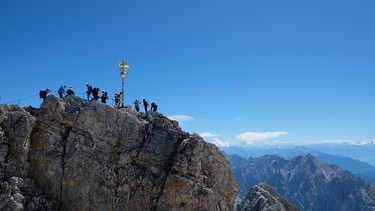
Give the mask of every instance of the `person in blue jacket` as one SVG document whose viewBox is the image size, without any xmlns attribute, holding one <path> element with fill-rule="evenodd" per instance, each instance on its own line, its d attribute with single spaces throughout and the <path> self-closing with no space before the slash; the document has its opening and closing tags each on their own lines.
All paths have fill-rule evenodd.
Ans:
<svg viewBox="0 0 375 211">
<path fill-rule="evenodd" d="M 63 94 L 66 95 L 66 91 L 65 90 L 66 86 L 64 86 L 66 85 L 62 86 L 58 89 L 58 93 L 61 99 L 63 96 Z"/>
</svg>

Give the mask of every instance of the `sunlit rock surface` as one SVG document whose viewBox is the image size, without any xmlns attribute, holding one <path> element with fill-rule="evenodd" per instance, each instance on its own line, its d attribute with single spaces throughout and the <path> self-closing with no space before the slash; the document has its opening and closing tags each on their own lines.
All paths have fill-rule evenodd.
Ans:
<svg viewBox="0 0 375 211">
<path fill-rule="evenodd" d="M 87 101 L 75 96 L 68 96 L 62 99 L 49 95 L 38 109 L 29 107 L 24 109 L 17 106 L 0 105 L 0 210 L 233 210 L 233 204 L 239 188 L 237 181 L 230 169 L 229 163 L 217 147 L 206 142 L 196 134 L 189 134 L 181 130 L 177 123 L 156 112 L 138 113 L 130 107 L 116 109 L 96 101 Z"/>
</svg>

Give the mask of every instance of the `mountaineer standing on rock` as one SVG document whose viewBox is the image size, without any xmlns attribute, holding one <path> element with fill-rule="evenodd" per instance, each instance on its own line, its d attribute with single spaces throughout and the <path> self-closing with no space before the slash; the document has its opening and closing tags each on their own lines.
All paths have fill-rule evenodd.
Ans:
<svg viewBox="0 0 375 211">
<path fill-rule="evenodd" d="M 147 109 L 149 104 L 144 98 L 143 100 L 143 104 L 145 112 L 146 113 L 147 113 Z"/>
<path fill-rule="evenodd" d="M 70 87 L 67 91 L 67 95 L 75 95 L 75 94 L 72 87 Z"/>
<path fill-rule="evenodd" d="M 116 93 L 114 96 L 115 103 L 114 108 L 118 108 L 120 104 L 121 100 L 120 95 Z"/>
<path fill-rule="evenodd" d="M 102 92 L 102 96 L 101 97 L 100 96 L 101 100 L 102 103 L 106 103 L 106 101 L 108 98 L 108 93 L 103 90 Z"/>
<path fill-rule="evenodd" d="M 51 91 L 48 87 L 46 90 L 41 90 L 39 93 L 40 98 L 43 99 L 43 102 L 48 93 L 52 91 L 52 89 Z"/>
<path fill-rule="evenodd" d="M 140 101 L 136 99 L 134 102 L 135 108 L 138 113 L 140 111 L 140 107 L 138 106 L 142 103 Z"/>
<path fill-rule="evenodd" d="M 86 92 L 87 96 L 87 100 L 91 99 L 90 98 L 90 96 L 92 92 L 92 86 L 87 83 L 86 82 L 87 91 Z"/>
<path fill-rule="evenodd" d="M 100 88 L 99 87 L 95 87 L 92 91 L 93 98 L 94 100 L 98 100 L 99 98 L 99 94 Z"/>
<path fill-rule="evenodd" d="M 63 94 L 66 95 L 66 91 L 65 90 L 66 86 L 64 86 L 66 85 L 62 86 L 58 89 L 58 93 L 61 99 L 63 96 Z"/>
<path fill-rule="evenodd" d="M 151 105 L 151 110 L 155 112 L 157 111 L 157 107 L 158 107 L 156 103 L 154 102 L 152 102 Z"/>
</svg>

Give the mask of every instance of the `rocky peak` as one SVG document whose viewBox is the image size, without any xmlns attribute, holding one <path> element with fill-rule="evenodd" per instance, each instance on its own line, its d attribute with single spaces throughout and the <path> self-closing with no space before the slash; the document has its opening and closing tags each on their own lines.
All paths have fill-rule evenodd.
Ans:
<svg viewBox="0 0 375 211">
<path fill-rule="evenodd" d="M 229 163 L 215 145 L 207 143 L 196 134 L 189 134 L 181 130 L 177 123 L 156 112 L 138 113 L 130 107 L 116 109 L 96 101 L 87 101 L 75 96 L 68 96 L 61 99 L 49 95 L 39 108 L 22 108 L 4 105 L 0 105 L 0 173 L 1 185 L 11 191 L 0 190 L 0 209 L 7 207 L 17 207 L 21 210 L 167 210 L 233 210 L 233 205 L 239 186 L 229 167 Z M 22 185 L 15 187 L 16 181 L 21 181 Z M 39 190 L 33 194 L 28 190 Z"/>
<path fill-rule="evenodd" d="M 249 189 L 260 182 L 267 183 L 273 187 L 289 202 L 301 210 L 374 210 L 375 206 L 375 187 L 371 184 L 354 175 L 348 171 L 342 169 L 337 166 L 328 164 L 321 162 L 312 155 L 300 156 L 290 160 L 286 160 L 273 156 L 266 155 L 259 158 L 253 158 L 245 159 L 240 163 L 237 158 L 235 162 L 241 165 L 231 167 L 241 185 L 240 194 L 245 195 Z M 258 165 L 248 165 L 254 163 Z"/>
<path fill-rule="evenodd" d="M 254 185 L 249 191 L 246 196 L 242 201 L 236 208 L 237 211 L 296 211 L 300 209 L 298 209 L 292 205 L 288 203 L 288 201 L 278 194 L 274 188 L 266 184 L 261 182 L 261 183 Z"/>
</svg>

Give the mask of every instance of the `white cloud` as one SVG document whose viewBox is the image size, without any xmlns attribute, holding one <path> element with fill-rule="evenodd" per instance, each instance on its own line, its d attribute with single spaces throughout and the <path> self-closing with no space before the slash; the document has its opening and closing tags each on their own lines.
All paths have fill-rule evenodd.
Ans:
<svg viewBox="0 0 375 211">
<path fill-rule="evenodd" d="M 200 134 L 201 137 L 209 139 L 205 141 L 207 141 L 214 144 L 218 146 L 225 147 L 229 147 L 231 144 L 229 142 L 222 140 L 218 138 L 219 136 L 218 134 L 214 134 L 210 132 L 204 132 Z"/>
<path fill-rule="evenodd" d="M 201 137 L 206 138 L 218 137 L 220 135 L 209 133 L 211 132 L 204 132 L 200 134 Z"/>
<path fill-rule="evenodd" d="M 218 146 L 225 147 L 229 147 L 230 145 L 230 143 L 226 141 L 221 140 L 218 138 L 213 138 L 213 143 Z"/>
<path fill-rule="evenodd" d="M 287 135 L 289 133 L 285 132 L 275 131 L 277 132 L 245 132 L 241 134 L 239 134 L 235 137 L 242 143 L 247 144 L 254 144 L 265 141 L 266 139 L 275 138 L 276 138 L 283 135 Z"/>
<path fill-rule="evenodd" d="M 195 120 L 191 117 L 186 115 L 173 115 L 168 117 L 169 119 L 178 121 L 181 125 L 182 123 L 183 122 Z"/>
</svg>

